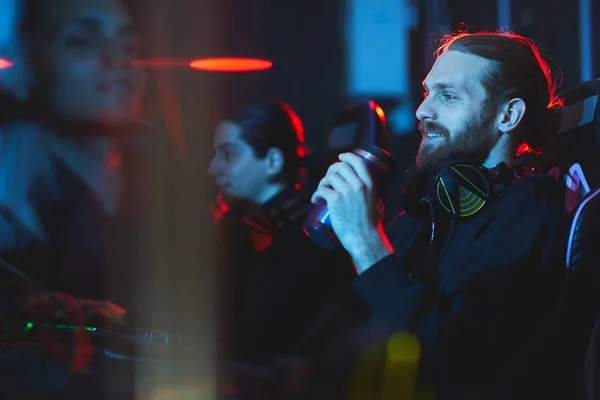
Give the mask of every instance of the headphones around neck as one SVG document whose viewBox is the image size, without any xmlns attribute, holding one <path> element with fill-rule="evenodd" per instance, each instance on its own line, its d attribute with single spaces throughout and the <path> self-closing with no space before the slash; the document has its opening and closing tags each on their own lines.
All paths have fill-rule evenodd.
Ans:
<svg viewBox="0 0 600 400">
<path fill-rule="evenodd" d="M 525 166 L 525 158 L 520 158 L 508 164 L 502 163 L 491 169 L 486 168 L 479 164 L 459 161 L 446 164 L 435 173 L 427 170 L 415 168 L 408 171 L 408 181 L 403 197 L 403 208 L 407 213 L 420 218 L 431 216 L 433 212 L 439 210 L 455 219 L 463 220 L 472 218 L 479 214 L 498 192 L 512 185 L 514 181 L 527 172 Z"/>
</svg>

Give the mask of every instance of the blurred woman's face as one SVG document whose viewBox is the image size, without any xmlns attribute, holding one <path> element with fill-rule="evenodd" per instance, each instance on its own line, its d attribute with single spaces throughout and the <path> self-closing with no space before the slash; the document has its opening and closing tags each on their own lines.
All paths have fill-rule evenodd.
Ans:
<svg viewBox="0 0 600 400">
<path fill-rule="evenodd" d="M 33 41 L 35 51 L 33 55 L 35 62 L 33 92 L 43 108 L 53 117 L 63 121 L 91 123 L 104 123 L 110 126 L 129 122 L 139 116 L 144 79 L 142 71 L 132 65 L 137 53 L 138 39 L 133 29 L 130 17 L 121 3 L 116 0 L 55 0 L 44 3 L 44 18 Z"/>
</svg>

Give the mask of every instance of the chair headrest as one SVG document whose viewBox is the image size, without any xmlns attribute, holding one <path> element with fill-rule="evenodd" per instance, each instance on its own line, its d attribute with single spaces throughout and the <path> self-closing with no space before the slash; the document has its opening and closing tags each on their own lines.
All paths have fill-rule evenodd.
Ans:
<svg viewBox="0 0 600 400">
<path fill-rule="evenodd" d="M 600 188 L 600 115 L 598 98 L 600 94 L 600 78 L 571 86 L 560 95 L 564 98 L 565 104 L 555 152 L 553 156 L 553 164 L 560 169 L 561 176 L 565 175 L 575 164 L 579 164 L 579 174 L 583 173 L 590 188 Z"/>
<path fill-rule="evenodd" d="M 593 122 L 597 117 L 596 108 L 597 110 L 598 97 L 600 94 L 600 79 L 594 79 L 594 80 L 583 82 L 570 87 L 560 94 L 564 98 L 565 104 L 565 108 L 562 115 L 562 122 L 559 133 L 569 132 Z"/>
<path fill-rule="evenodd" d="M 339 153 L 350 151 L 360 144 L 367 143 L 386 149 L 388 140 L 388 129 L 385 115 L 381 107 L 372 100 L 366 99 L 345 107 L 335 120 L 329 131 L 328 138 L 328 149 L 331 156 L 336 157 Z"/>
</svg>

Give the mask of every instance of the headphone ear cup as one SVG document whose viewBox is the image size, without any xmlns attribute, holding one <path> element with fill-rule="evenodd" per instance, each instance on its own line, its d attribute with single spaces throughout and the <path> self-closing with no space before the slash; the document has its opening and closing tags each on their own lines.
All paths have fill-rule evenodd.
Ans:
<svg viewBox="0 0 600 400">
<path fill-rule="evenodd" d="M 433 196 L 437 203 L 446 211 L 458 218 L 468 218 L 476 215 L 484 208 L 490 196 L 491 190 L 491 183 L 486 171 L 483 167 L 475 166 L 465 163 L 455 163 L 446 168 L 435 177 L 433 184 Z"/>
<path fill-rule="evenodd" d="M 430 200 L 428 195 L 431 183 L 431 175 L 427 172 L 423 170 L 419 170 L 409 178 L 402 196 L 402 204 L 403 208 L 407 213 L 420 219 L 424 219 L 430 215 L 430 208 L 428 204 Z"/>
</svg>

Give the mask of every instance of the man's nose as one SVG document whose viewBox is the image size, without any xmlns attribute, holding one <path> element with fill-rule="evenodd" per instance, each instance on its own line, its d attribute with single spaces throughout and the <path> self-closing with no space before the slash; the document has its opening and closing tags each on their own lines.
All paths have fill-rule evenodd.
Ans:
<svg viewBox="0 0 600 400">
<path fill-rule="evenodd" d="M 430 119 L 437 119 L 437 114 L 429 97 L 426 97 L 422 102 L 416 111 L 416 118 L 421 121 L 427 118 Z"/>
</svg>

